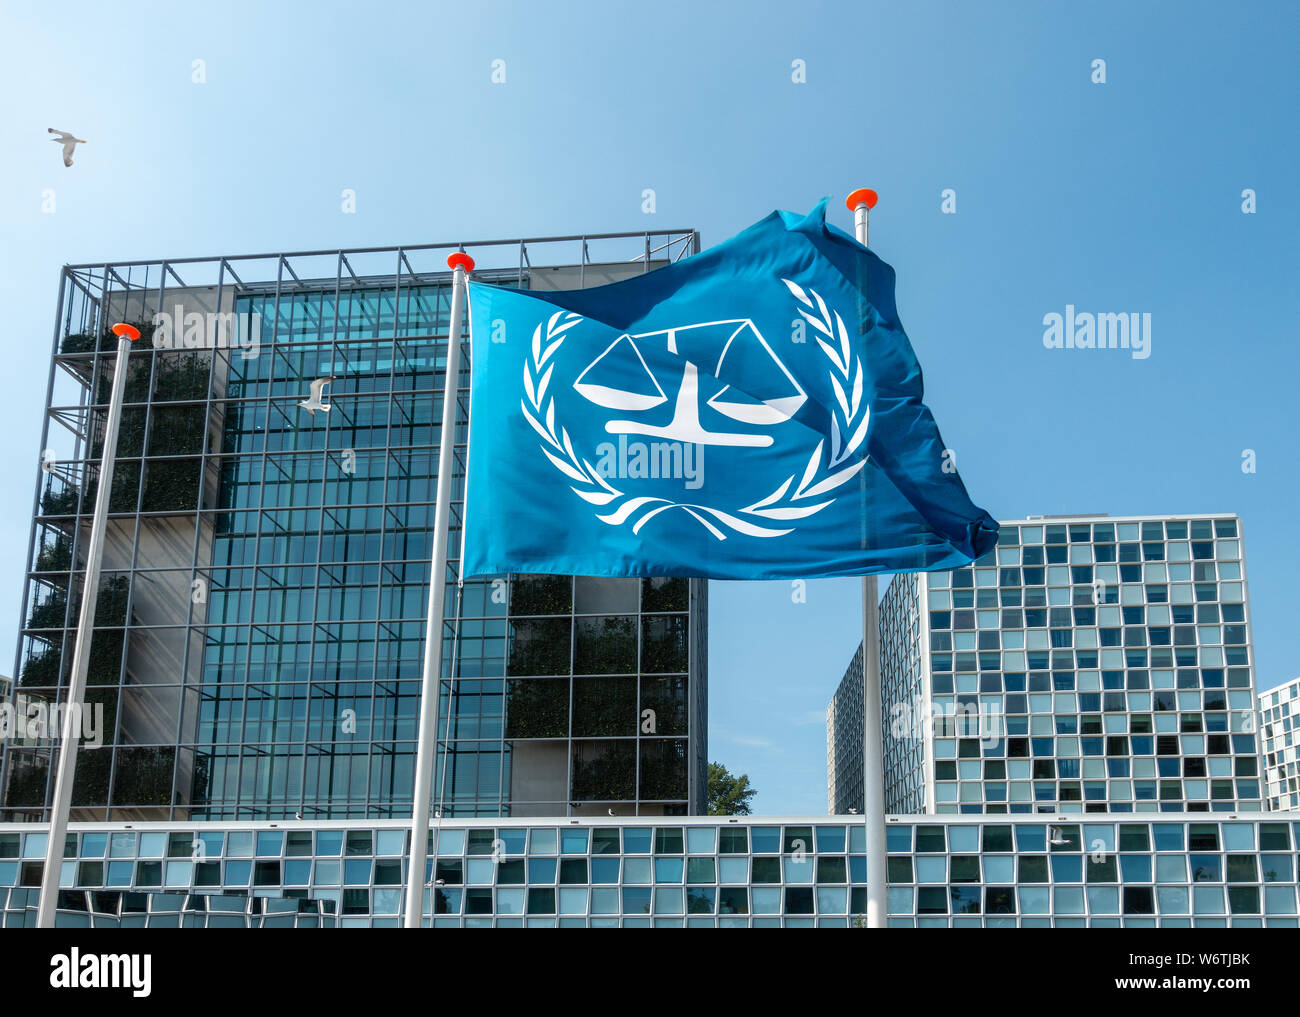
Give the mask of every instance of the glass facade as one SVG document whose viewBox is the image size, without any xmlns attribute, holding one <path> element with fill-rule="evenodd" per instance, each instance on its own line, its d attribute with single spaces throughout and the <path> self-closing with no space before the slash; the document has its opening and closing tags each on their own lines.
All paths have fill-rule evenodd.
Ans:
<svg viewBox="0 0 1300 1017">
<path fill-rule="evenodd" d="M 1074 517 L 1003 522 L 998 545 L 987 557 L 963 569 L 896 578 L 882 603 L 882 682 L 887 751 L 886 805 L 889 810 L 958 813 L 1225 811 L 1263 807 L 1241 520 L 1236 517 L 1172 516 L 1132 518 Z"/>
<path fill-rule="evenodd" d="M 819 817 L 729 819 L 696 817 L 665 824 L 647 820 L 570 820 L 558 825 L 514 820 L 445 822 L 431 832 L 425 907 L 435 925 L 451 927 L 846 927 L 863 925 L 866 874 L 863 826 Z M 1298 927 L 1296 867 L 1300 824 L 1265 813 L 1228 818 L 1186 813 L 1152 816 L 891 817 L 888 821 L 887 921 L 894 927 Z M 67 837 L 61 884 L 68 890 L 122 896 L 103 898 L 105 907 L 140 908 L 144 894 L 166 895 L 173 910 L 204 894 L 211 901 L 244 899 L 241 915 L 302 912 L 297 916 L 335 913 L 341 927 L 392 927 L 401 923 L 406 828 L 395 820 L 317 824 L 148 824 L 132 831 L 113 824 L 78 824 Z M 39 885 L 47 835 L 26 825 L 0 825 L 0 899 Z"/>
<path fill-rule="evenodd" d="M 79 751 L 73 820 L 253 819 L 399 816 L 410 813 L 450 303 L 445 247 L 65 269 L 36 502 L 14 695 L 44 708 L 66 694 L 116 346 L 107 326 L 118 319 L 139 323 L 143 335 L 131 353 L 88 680 L 88 716 L 101 732 Z M 696 581 L 517 576 L 469 580 L 457 591 L 470 367 L 465 342 L 454 462 L 447 608 L 434 803 L 444 816 L 678 814 L 704 811 L 706 584 Z M 546 265 L 560 240 L 475 247 L 485 281 L 554 289 L 608 282 L 695 250 L 695 234 L 605 236 L 612 264 L 590 263 L 587 237 L 560 247 L 581 264 Z M 51 740 L 37 736 L 8 742 L 0 764 L 0 819 L 39 821 L 52 791 Z M 330 379 L 323 413 L 302 407 L 313 379 Z"/>
<path fill-rule="evenodd" d="M 125 929 L 130 928 L 337 928 L 336 902 L 305 899 L 248 897 L 235 895 L 106 890 L 101 891 L 61 890 L 54 925 L 59 928 Z M 37 928 L 39 889 L 0 888 L 0 928 Z"/>
<path fill-rule="evenodd" d="M 933 750 L 932 733 L 925 726 L 922 708 L 927 681 L 928 653 L 924 640 L 920 637 L 924 611 L 923 581 L 920 574 L 897 575 L 887 590 L 881 604 L 882 743 L 884 747 L 883 775 L 886 789 L 886 810 L 893 812 L 919 813 L 926 811 L 928 771 L 927 766 Z M 862 770 L 860 743 L 857 752 L 858 773 Z"/>
<path fill-rule="evenodd" d="M 1261 746 L 1264 758 L 1265 792 L 1268 809 L 1277 811 L 1300 808 L 1300 761 L 1297 756 L 1297 742 L 1300 734 L 1300 677 L 1259 695 Z"/>
<path fill-rule="evenodd" d="M 847 814 L 851 808 L 862 808 L 864 773 L 862 736 L 864 707 L 863 694 L 863 657 L 861 643 L 827 709 L 827 745 L 828 807 L 831 814 Z"/>
</svg>

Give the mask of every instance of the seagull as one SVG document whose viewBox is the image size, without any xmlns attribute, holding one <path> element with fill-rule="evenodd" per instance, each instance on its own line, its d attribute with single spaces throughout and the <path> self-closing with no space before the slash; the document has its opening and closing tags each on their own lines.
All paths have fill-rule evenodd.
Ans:
<svg viewBox="0 0 1300 1017">
<path fill-rule="evenodd" d="M 1049 844 L 1056 846 L 1066 845 L 1068 842 L 1060 828 L 1054 825 L 1049 825 Z"/>
<path fill-rule="evenodd" d="M 316 410 L 327 412 L 331 409 L 331 405 L 322 403 L 322 394 L 324 386 L 337 379 L 333 377 L 319 378 L 311 382 L 309 399 L 298 401 L 298 405 L 306 409 L 313 417 Z"/>
<path fill-rule="evenodd" d="M 607 811 L 609 816 L 616 816 L 616 814 L 613 808 L 608 808 Z"/>
<path fill-rule="evenodd" d="M 77 138 L 69 132 L 49 128 L 46 132 L 58 135 L 58 137 L 51 139 L 62 144 L 62 154 L 65 167 L 71 167 L 73 160 L 73 154 L 76 144 L 87 143 L 84 139 Z"/>
</svg>

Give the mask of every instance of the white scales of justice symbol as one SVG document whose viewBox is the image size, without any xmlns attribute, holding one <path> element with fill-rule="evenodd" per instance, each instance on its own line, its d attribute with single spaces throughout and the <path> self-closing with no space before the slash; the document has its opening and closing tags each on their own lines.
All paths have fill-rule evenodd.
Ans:
<svg viewBox="0 0 1300 1017">
<path fill-rule="evenodd" d="M 700 421 L 700 373 L 696 362 L 714 365 L 705 375 L 705 384 L 718 389 L 705 397 L 704 403 L 723 416 L 755 427 L 770 428 L 790 420 L 808 397 L 748 318 L 694 324 L 633 335 L 622 334 L 583 371 L 572 386 L 586 399 L 605 408 L 640 414 L 667 403 L 668 397 L 646 363 L 641 351 L 665 342 L 666 352 L 682 360 L 682 376 L 671 420 L 663 425 L 624 419 L 607 421 L 604 429 L 611 434 L 637 434 L 703 445 L 769 447 L 774 443 L 770 434 L 707 430 Z"/>
</svg>

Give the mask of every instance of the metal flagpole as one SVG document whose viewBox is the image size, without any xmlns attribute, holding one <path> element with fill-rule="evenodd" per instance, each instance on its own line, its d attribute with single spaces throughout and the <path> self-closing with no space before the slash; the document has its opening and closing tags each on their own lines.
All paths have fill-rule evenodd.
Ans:
<svg viewBox="0 0 1300 1017">
<path fill-rule="evenodd" d="M 61 724 L 60 751 L 37 917 L 37 927 L 54 928 L 69 811 L 75 777 L 76 761 L 82 727 L 82 717 L 102 558 L 115 463 L 117 442 L 127 375 L 127 364 L 131 343 L 140 338 L 140 332 L 128 323 L 117 323 L 112 326 L 113 333 L 119 337 L 90 537 L 68 693 Z"/>
<path fill-rule="evenodd" d="M 448 257 L 447 264 L 453 271 L 449 333 L 446 360 L 443 409 L 440 438 L 429 599 L 422 678 L 420 714 L 405 906 L 405 928 L 420 928 L 422 924 L 426 861 L 431 809 L 432 779 L 436 755 L 446 587 L 448 531 L 459 382 L 461 343 L 461 321 L 465 304 L 467 276 L 475 264 L 467 254 L 459 251 Z"/>
<path fill-rule="evenodd" d="M 867 928 L 885 927 L 887 854 L 885 823 L 882 715 L 880 660 L 878 586 L 875 575 L 867 575 L 862 578 L 863 657 L 864 708 L 863 713 L 864 798 L 863 803 L 866 837 L 867 893 Z M 868 212 L 877 202 L 877 192 L 864 188 L 853 191 L 846 200 L 847 207 L 854 212 L 856 238 L 864 247 L 868 246 Z"/>
</svg>

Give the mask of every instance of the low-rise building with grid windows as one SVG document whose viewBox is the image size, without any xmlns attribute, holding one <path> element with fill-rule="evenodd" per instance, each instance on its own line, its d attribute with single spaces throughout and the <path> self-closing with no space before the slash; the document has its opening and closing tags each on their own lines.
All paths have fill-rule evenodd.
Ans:
<svg viewBox="0 0 1300 1017">
<path fill-rule="evenodd" d="M 1290 810 L 1300 808 L 1300 676 L 1271 690 L 1259 694 L 1261 749 L 1264 761 L 1264 792 L 1269 810 Z"/>
<path fill-rule="evenodd" d="M 861 820 L 825 817 L 689 817 L 681 819 L 453 820 L 430 831 L 423 919 L 437 927 L 832 927 L 862 926 L 866 907 L 865 829 Z M 1299 927 L 1296 873 L 1300 824 L 1266 812 L 1225 816 L 1180 813 L 1155 816 L 897 816 L 887 818 L 887 922 L 893 927 L 1203 927 Z M 72 824 L 61 871 L 60 924 L 76 925 L 103 912 L 121 924 L 273 924 L 396 927 L 402 922 L 408 824 L 394 819 L 284 823 Z M 31 925 L 48 834 L 29 824 L 0 825 L 0 908 L 6 925 Z"/>
<path fill-rule="evenodd" d="M 219 929 L 296 928 L 337 928 L 336 902 L 277 896 L 251 897 L 245 894 L 195 893 L 135 890 L 60 890 L 54 922 L 57 928 L 123 929 L 130 928 L 208 928 Z M 0 888 L 0 925 L 6 928 L 36 928 L 40 893 L 38 888 Z"/>
<path fill-rule="evenodd" d="M 1232 811 L 1263 806 L 1242 526 L 1234 515 L 1148 517 L 1050 517 L 1003 522 L 997 547 L 982 560 L 962 569 L 895 578 L 882 604 L 881 641 L 885 739 L 907 739 L 922 755 L 911 771 L 887 770 L 886 803 L 916 801 L 913 784 L 922 784 L 921 809 L 933 813 Z M 904 606 L 915 600 L 923 606 L 915 623 Z M 924 653 L 919 696 L 914 661 Z M 900 634 L 915 652 L 897 652 Z"/>
</svg>

